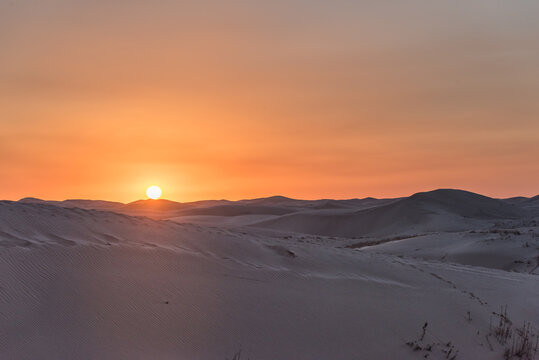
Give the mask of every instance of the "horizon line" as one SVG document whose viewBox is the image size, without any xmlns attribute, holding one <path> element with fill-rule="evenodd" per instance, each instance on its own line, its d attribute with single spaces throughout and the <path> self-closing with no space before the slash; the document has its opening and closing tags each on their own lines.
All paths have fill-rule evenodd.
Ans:
<svg viewBox="0 0 539 360">
<path fill-rule="evenodd" d="M 131 201 L 125 202 L 100 198 L 93 199 L 89 198 L 68 198 L 61 200 L 51 199 L 47 199 L 31 196 L 26 196 L 15 200 L 11 199 L 1 199 L 4 201 L 12 201 L 19 202 L 26 199 L 33 199 L 46 202 L 83 201 L 102 201 L 127 205 L 137 202 L 150 200 L 151 201 L 166 201 L 178 203 L 191 203 L 209 201 L 225 201 L 234 202 L 275 198 L 283 198 L 291 200 L 304 201 L 337 200 L 336 201 L 356 200 L 369 199 L 400 199 L 412 196 L 421 193 L 427 193 L 442 190 L 450 190 L 461 191 L 475 194 L 495 199 L 509 199 L 522 197 L 523 198 L 533 198 L 539 195 L 539 193 L 530 196 L 518 195 L 506 197 L 496 197 L 483 194 L 478 192 L 456 188 L 437 188 L 432 190 L 420 191 L 408 195 L 392 197 L 377 197 L 373 196 L 359 197 L 335 198 L 326 197 L 307 199 L 309 198 L 297 198 L 279 194 L 275 195 L 264 196 L 248 198 L 241 198 L 234 200 L 224 198 L 216 199 L 203 199 L 187 201 L 182 201 L 164 198 L 155 199 L 147 198 L 142 198 Z"/>
</svg>

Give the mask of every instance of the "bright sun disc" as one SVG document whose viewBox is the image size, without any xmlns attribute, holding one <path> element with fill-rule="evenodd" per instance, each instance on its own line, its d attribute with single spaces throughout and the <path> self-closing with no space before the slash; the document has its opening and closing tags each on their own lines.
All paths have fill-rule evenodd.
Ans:
<svg viewBox="0 0 539 360">
<path fill-rule="evenodd" d="M 157 199 L 161 196 L 162 192 L 162 190 L 157 186 L 151 186 L 147 189 L 146 193 L 149 198 L 153 199 Z"/>
</svg>

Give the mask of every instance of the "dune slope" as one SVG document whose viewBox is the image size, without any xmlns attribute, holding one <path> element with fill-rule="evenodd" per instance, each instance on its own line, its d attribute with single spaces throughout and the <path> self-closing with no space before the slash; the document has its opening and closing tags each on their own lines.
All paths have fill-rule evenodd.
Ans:
<svg viewBox="0 0 539 360">
<path fill-rule="evenodd" d="M 503 219 L 514 219 L 524 216 L 526 212 L 518 206 L 499 200 L 460 190 L 441 189 L 429 192 L 415 194 L 410 197 L 401 199 L 388 204 L 362 210 L 344 212 L 304 213 L 298 213 L 287 215 L 253 224 L 253 226 L 311 234 L 346 237 L 355 237 L 369 235 L 413 234 L 436 231 L 460 231 L 468 229 L 488 227 L 498 220 Z"/>
<path fill-rule="evenodd" d="M 341 248 L 330 242 L 306 241 L 304 237 L 244 228 L 222 228 L 135 217 L 103 211 L 61 208 L 53 205 L 0 202 L 0 358 L 33 359 L 225 359 L 241 348 L 245 356 L 254 359 L 392 359 L 445 358 L 449 351 L 461 358 L 500 359 L 505 348 L 490 334 L 489 324 L 501 305 L 507 304 L 511 318 L 517 324 L 527 321 L 539 326 L 539 283 L 535 275 L 490 269 Z M 422 349 L 414 351 L 407 342 L 421 343 Z M 419 341 L 424 323 L 428 323 L 423 340 Z"/>
</svg>

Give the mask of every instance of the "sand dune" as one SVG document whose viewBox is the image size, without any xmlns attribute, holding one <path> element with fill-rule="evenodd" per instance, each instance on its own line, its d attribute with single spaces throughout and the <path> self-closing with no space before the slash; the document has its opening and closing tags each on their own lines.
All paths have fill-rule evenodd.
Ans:
<svg viewBox="0 0 539 360">
<path fill-rule="evenodd" d="M 506 305 L 515 329 L 526 321 L 536 330 L 539 325 L 539 284 L 534 260 L 539 258 L 539 233 L 533 212 L 503 201 L 459 191 L 442 190 L 381 203 L 373 199 L 369 208 L 361 210 L 361 199 L 336 209 L 309 205 L 276 203 L 235 203 L 233 209 L 213 204 L 206 208 L 219 215 L 185 215 L 174 221 L 33 201 L 0 201 L 0 359 L 226 359 L 242 348 L 244 356 L 254 360 L 295 359 L 443 359 L 502 359 L 506 346 L 497 341 L 490 324 L 497 321 L 500 306 Z M 296 219 L 296 229 L 349 233 L 368 231 L 370 235 L 359 239 L 288 232 L 291 223 L 282 219 Z M 382 234 L 436 229 L 432 232 L 398 240 Z M 270 228 L 243 226 L 269 216 Z M 291 214 L 259 214 L 270 208 L 294 210 Z M 365 241 L 382 243 L 365 247 L 352 246 Z M 461 227 L 475 226 L 475 230 L 448 232 Z M 199 224 L 178 221 L 198 218 Z M 236 209 L 252 209 L 248 216 Z M 426 322 L 425 337 L 419 340 Z"/>
<path fill-rule="evenodd" d="M 76 208 L 111 211 L 124 214 L 136 216 L 144 216 L 159 219 L 164 219 L 170 217 L 181 215 L 183 211 L 189 209 L 216 206 L 232 203 L 226 200 L 210 200 L 182 203 L 164 199 L 152 200 L 138 200 L 127 204 L 100 200 L 89 200 L 73 199 L 60 201 L 44 200 L 33 198 L 24 198 L 18 201 L 24 203 L 48 204 L 66 208 Z"/>
<path fill-rule="evenodd" d="M 86 209 L 111 210 L 120 209 L 126 206 L 124 204 L 119 202 L 115 202 L 100 200 L 74 199 L 70 199 L 61 201 L 45 200 L 40 199 L 36 198 L 27 197 L 19 200 L 19 202 L 24 203 L 32 203 L 47 204 L 70 208 L 75 207 Z"/>
<path fill-rule="evenodd" d="M 362 210 L 336 213 L 297 213 L 261 222 L 254 225 L 261 227 L 305 233 L 330 236 L 351 237 L 370 235 L 413 234 L 435 231 L 460 231 L 468 229 L 488 227 L 496 220 L 518 218 L 526 215 L 525 211 L 516 205 L 507 203 L 503 201 L 460 190 L 441 190 L 415 194 L 410 197 L 394 201 L 388 204 Z"/>
<path fill-rule="evenodd" d="M 35 198 L 25 198 L 18 201 L 22 203 L 29 203 L 48 204 L 63 207 L 113 211 L 129 215 L 144 216 L 161 219 L 183 216 L 203 215 L 222 216 L 265 215 L 269 214 L 280 215 L 307 210 L 346 209 L 361 209 L 374 207 L 392 202 L 397 199 L 376 199 L 372 198 L 339 200 L 326 199 L 316 200 L 302 200 L 292 199 L 281 196 L 274 196 L 269 198 L 249 199 L 236 201 L 222 200 L 206 200 L 182 203 L 163 199 L 155 200 L 138 200 L 127 204 L 100 200 L 67 200 L 59 201 L 43 200 Z"/>
<path fill-rule="evenodd" d="M 419 259 L 434 260 L 452 263 L 528 273 L 539 275 L 539 254 L 536 226 L 526 226 L 515 229 L 494 228 L 478 231 L 472 231 L 426 234 L 366 247 L 361 247 L 362 252 L 372 252 L 411 257 Z"/>
<path fill-rule="evenodd" d="M 189 209 L 181 212 L 181 215 L 204 215 L 227 216 L 256 215 L 283 215 L 295 212 L 295 210 L 282 207 L 274 206 L 252 205 L 247 205 L 236 204 L 232 205 L 221 205 L 208 207 Z"/>
</svg>

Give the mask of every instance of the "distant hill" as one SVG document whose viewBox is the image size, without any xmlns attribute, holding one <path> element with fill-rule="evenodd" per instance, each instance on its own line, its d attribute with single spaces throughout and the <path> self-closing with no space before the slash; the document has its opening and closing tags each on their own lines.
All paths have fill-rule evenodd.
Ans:
<svg viewBox="0 0 539 360">
<path fill-rule="evenodd" d="M 75 207 L 85 209 L 101 209 L 105 210 L 120 209 L 126 205 L 120 202 L 116 202 L 101 200 L 75 199 L 71 199 L 60 201 L 48 200 L 44 200 L 36 198 L 31 197 L 27 197 L 19 200 L 20 203 L 36 203 L 47 204 L 70 208 L 74 208 Z"/>
<path fill-rule="evenodd" d="M 362 210 L 345 212 L 303 213 L 297 213 L 283 216 L 254 224 L 253 226 L 312 234 L 332 236 L 352 237 L 356 236 L 405 233 L 412 234 L 430 231 L 449 231 L 469 228 L 470 223 L 474 223 L 479 226 L 500 219 L 514 219 L 522 216 L 525 212 L 518 206 L 467 191 L 447 189 L 439 189 L 434 191 L 418 193 L 406 198 L 394 201 L 388 204 Z"/>
<path fill-rule="evenodd" d="M 159 199 L 155 200 L 151 199 L 146 199 L 144 200 L 138 200 L 124 205 L 125 209 L 138 210 L 146 210 L 150 209 L 153 211 L 163 211 L 180 210 L 189 207 L 188 203 L 182 203 L 164 199 Z"/>
<path fill-rule="evenodd" d="M 286 230 L 312 234 L 349 237 L 380 233 L 384 234 L 420 232 L 425 231 L 461 229 L 465 224 L 478 221 L 483 223 L 499 219 L 510 219 L 520 217 L 527 212 L 536 212 L 539 207 L 539 196 L 531 198 L 519 197 L 501 200 L 488 197 L 463 190 L 441 189 L 433 191 L 417 193 L 409 197 L 393 199 L 377 199 L 373 198 L 336 200 L 332 199 L 306 200 L 294 199 L 281 196 L 234 201 L 224 200 L 207 200 L 182 203 L 164 199 L 152 200 L 139 200 L 126 204 L 112 201 L 78 199 L 59 201 L 52 201 L 33 198 L 20 199 L 19 203 L 33 203 L 46 204 L 69 208 L 104 210 L 130 215 L 151 217 L 157 219 L 174 219 L 178 221 L 183 217 L 188 221 L 210 223 L 232 223 L 245 224 L 248 215 L 255 226 L 279 230 Z M 229 218 L 244 216 L 244 220 L 231 222 Z"/>
<path fill-rule="evenodd" d="M 181 215 L 202 215 L 225 216 L 257 215 L 255 214 L 266 215 L 282 215 L 291 213 L 296 211 L 296 210 L 284 207 L 272 206 L 255 205 L 233 204 L 228 205 L 220 205 L 209 207 L 203 207 L 188 209 L 181 212 Z"/>
</svg>

